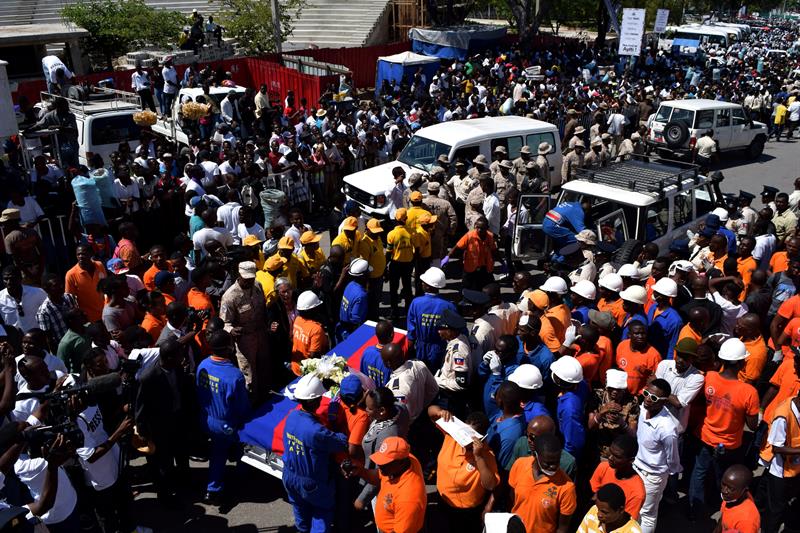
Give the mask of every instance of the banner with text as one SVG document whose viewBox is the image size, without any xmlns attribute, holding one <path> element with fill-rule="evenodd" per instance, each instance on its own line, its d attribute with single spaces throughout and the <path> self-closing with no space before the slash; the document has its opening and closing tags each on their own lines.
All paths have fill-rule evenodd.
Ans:
<svg viewBox="0 0 800 533">
<path fill-rule="evenodd" d="M 669 15 L 669 9 L 658 9 L 657 12 L 654 28 L 654 33 L 663 33 L 665 30 L 668 23 Z"/>
<path fill-rule="evenodd" d="M 623 13 L 622 22 L 620 26 L 620 30 L 618 54 L 624 56 L 638 56 L 641 52 L 646 10 L 638 8 L 624 8 Z"/>
</svg>

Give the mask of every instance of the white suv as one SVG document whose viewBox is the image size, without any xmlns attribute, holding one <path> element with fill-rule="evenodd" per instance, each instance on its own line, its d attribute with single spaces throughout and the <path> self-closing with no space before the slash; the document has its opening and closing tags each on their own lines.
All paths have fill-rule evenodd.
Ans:
<svg viewBox="0 0 800 533">
<path fill-rule="evenodd" d="M 752 121 L 740 104 L 704 99 L 693 99 L 689 100 L 664 101 L 648 122 L 648 145 L 663 157 L 687 156 L 691 154 L 697 140 L 705 134 L 707 130 L 712 129 L 719 152 L 738 150 L 746 150 L 750 159 L 757 159 L 763 152 L 767 137 L 767 129 L 764 123 Z"/>
</svg>

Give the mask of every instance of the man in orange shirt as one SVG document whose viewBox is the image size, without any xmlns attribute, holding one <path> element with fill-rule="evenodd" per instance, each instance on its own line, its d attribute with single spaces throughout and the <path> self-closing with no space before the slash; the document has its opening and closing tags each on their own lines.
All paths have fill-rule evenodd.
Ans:
<svg viewBox="0 0 800 533">
<path fill-rule="evenodd" d="M 495 256 L 498 252 L 494 235 L 488 229 L 488 221 L 485 216 L 479 216 L 475 223 L 474 229 L 465 234 L 442 260 L 440 264 L 442 268 L 449 262 L 451 256 L 458 254 L 463 254 L 463 274 L 462 283 L 464 288 L 480 290 L 487 284 L 494 281 L 493 272 Z"/>
<path fill-rule="evenodd" d="M 727 258 L 728 244 L 727 239 L 724 235 L 716 234 L 709 240 L 709 249 L 710 253 L 708 259 L 713 263 L 713 267 L 721 272 L 724 272 L 723 266 L 725 261 Z"/>
<path fill-rule="evenodd" d="M 611 368 L 615 361 L 615 356 L 614 347 L 611 338 L 615 329 L 617 328 L 617 323 L 612 313 L 603 311 L 589 310 L 590 325 L 598 330 L 599 338 L 596 344 L 601 357 L 598 370 L 598 376 L 603 386 L 605 386 L 605 379 L 606 371 Z"/>
<path fill-rule="evenodd" d="M 771 424 L 774 417 L 774 413 L 777 406 L 788 399 L 796 396 L 800 391 L 800 354 L 793 354 L 793 357 L 784 357 L 783 361 L 778 368 L 770 380 L 770 386 L 764 394 L 761 403 L 761 409 L 763 413 L 763 419 L 767 424 Z"/>
<path fill-rule="evenodd" d="M 545 317 L 549 319 L 555 331 L 555 334 L 561 343 L 565 343 L 565 335 L 567 328 L 572 324 L 571 311 L 564 302 L 564 297 L 568 292 L 568 288 L 566 283 L 563 278 L 556 276 L 551 276 L 541 285 L 540 290 L 546 293 L 548 300 L 548 306 L 544 314 Z"/>
<path fill-rule="evenodd" d="M 77 298 L 78 307 L 85 312 L 89 321 L 94 322 L 101 319 L 104 305 L 104 297 L 97 287 L 100 280 L 106 277 L 105 269 L 101 262 L 92 260 L 92 248 L 87 245 L 79 245 L 76 249 L 77 264 L 66 273 L 65 280 L 65 292 L 73 295 Z"/>
<path fill-rule="evenodd" d="M 690 514 L 704 512 L 706 477 L 711 473 L 718 488 L 723 469 L 736 462 L 741 456 L 741 446 L 745 424 L 752 430 L 757 428 L 759 407 L 758 395 L 754 387 L 738 380 L 738 375 L 744 365 L 744 361 L 749 355 L 742 341 L 736 338 L 729 338 L 720 347 L 718 357 L 724 362 L 721 372 L 710 371 L 706 373 L 704 389 L 706 401 L 706 415 L 700 430 L 701 448 L 697 456 L 689 487 Z"/>
<path fill-rule="evenodd" d="M 151 266 L 144 273 L 142 281 L 145 287 L 148 291 L 152 291 L 156 289 L 155 282 L 155 276 L 159 271 L 164 270 L 171 272 L 172 270 L 170 263 L 169 263 L 166 249 L 160 245 L 155 245 L 150 249 L 149 258 L 152 262 Z"/>
<path fill-rule="evenodd" d="M 598 281 L 598 287 L 600 295 L 597 305 L 597 310 L 610 312 L 614 317 L 618 325 L 621 327 L 627 311 L 623 309 L 623 301 L 620 297 L 619 293 L 623 290 L 623 282 L 621 277 L 617 273 L 612 273 L 606 275 Z"/>
<path fill-rule="evenodd" d="M 788 257 L 793 257 L 800 253 L 800 238 L 794 236 L 790 236 L 785 241 L 785 250 L 776 252 L 772 256 L 769 262 L 769 271 L 772 273 L 779 273 L 788 270 L 789 261 Z"/>
<path fill-rule="evenodd" d="M 511 512 L 521 518 L 528 533 L 568 533 L 570 521 L 577 506 L 575 485 L 560 468 L 562 444 L 555 434 L 546 433 L 536 437 L 534 455 L 530 457 L 523 457 L 516 460 L 509 474 L 510 500 L 513 504 Z"/>
<path fill-rule="evenodd" d="M 738 375 L 738 379 L 743 382 L 753 385 L 758 381 L 767 362 L 767 346 L 761 333 L 761 324 L 760 317 L 756 314 L 752 313 L 748 313 L 737 319 L 734 329 L 734 333 L 744 344 L 749 354 L 746 360 L 743 368 Z"/>
<path fill-rule="evenodd" d="M 375 500 L 375 523 L 380 532 L 416 533 L 423 529 L 427 498 L 422 470 L 418 459 L 410 454 L 410 448 L 406 440 L 401 437 L 392 436 L 385 439 L 377 451 L 369 457 L 378 466 L 378 470 L 367 470 L 360 466 L 356 466 L 353 472 L 369 483 L 380 487 Z"/>
<path fill-rule="evenodd" d="M 688 320 L 687 324 L 683 326 L 679 334 L 679 340 L 685 338 L 691 338 L 700 345 L 704 334 L 709 328 L 710 315 L 708 311 L 705 307 L 692 307 L 689 311 L 687 316 Z"/>
<path fill-rule="evenodd" d="M 596 493 L 599 488 L 608 483 L 614 483 L 624 490 L 626 497 L 625 509 L 633 519 L 638 521 L 640 511 L 645 499 L 645 488 L 642 479 L 634 469 L 633 465 L 639 446 L 636 438 L 627 434 L 623 434 L 616 437 L 609 448 L 609 454 L 608 461 L 602 462 L 598 465 L 590 480 L 592 491 Z"/>
<path fill-rule="evenodd" d="M 293 339 L 291 355 L 291 368 L 295 375 L 301 376 L 301 362 L 306 359 L 323 356 L 329 348 L 329 342 L 321 321 L 322 316 L 320 307 L 322 302 L 313 291 L 305 291 L 298 297 L 297 306 L 298 316 L 294 319 L 293 330 Z"/>
<path fill-rule="evenodd" d="M 541 328 L 540 326 L 539 336 L 541 340 L 550 351 L 554 353 L 558 351 L 561 346 L 561 341 L 558 337 L 552 319 L 545 316 L 545 313 L 549 304 L 549 300 L 546 293 L 537 289 L 528 294 L 528 308 L 530 313 L 534 316 L 540 319 Z"/>
<path fill-rule="evenodd" d="M 347 426 L 348 444 L 348 453 L 350 458 L 359 462 L 364 462 L 364 451 L 362 447 L 362 441 L 369 427 L 370 421 L 365 409 L 366 391 L 358 375 L 351 372 L 341 381 L 339 393 Z"/>
<path fill-rule="evenodd" d="M 602 358 L 597 343 L 599 339 L 599 335 L 596 328 L 590 325 L 584 325 L 580 326 L 570 325 L 565 332 L 565 339 L 564 343 L 559 350 L 559 355 L 571 355 L 577 359 L 583 370 L 583 378 L 592 386 L 599 385 L 602 379 L 598 372 L 602 362 Z"/>
<path fill-rule="evenodd" d="M 640 394 L 648 382 L 651 376 L 654 376 L 658 366 L 662 359 L 658 352 L 648 341 L 648 333 L 647 326 L 639 321 L 634 321 L 629 324 L 630 338 L 621 342 L 617 347 L 616 358 L 617 366 L 628 374 L 628 389 L 631 394 L 636 395 Z"/>
<path fill-rule="evenodd" d="M 752 252 L 755 247 L 755 239 L 748 236 L 746 236 L 741 238 L 740 242 L 737 248 L 737 270 L 741 277 L 744 284 L 744 290 L 746 291 L 749 286 L 752 274 L 757 268 L 757 263 L 755 259 L 752 255 Z"/>
<path fill-rule="evenodd" d="M 739 533 L 758 533 L 760 529 L 760 517 L 759 512 L 748 489 L 753 477 L 750 469 L 738 463 L 728 468 L 723 475 L 721 482 L 721 496 L 723 500 L 720 509 L 720 518 L 715 532 L 735 531 Z"/>
</svg>

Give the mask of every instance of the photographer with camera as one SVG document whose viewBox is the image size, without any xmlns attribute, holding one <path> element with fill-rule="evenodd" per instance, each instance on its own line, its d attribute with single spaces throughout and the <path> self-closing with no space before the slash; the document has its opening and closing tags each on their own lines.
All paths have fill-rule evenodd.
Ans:
<svg viewBox="0 0 800 533">
<path fill-rule="evenodd" d="M 16 357 L 14 367 L 16 376 L 15 379 L 17 387 L 20 392 L 28 392 L 27 382 L 16 369 L 18 362 L 27 356 L 37 357 L 43 359 L 49 371 L 59 376 L 68 373 L 66 366 L 62 360 L 46 350 L 46 338 L 44 332 L 38 328 L 34 328 L 27 332 L 22 338 L 22 354 Z"/>
<path fill-rule="evenodd" d="M 54 379 L 44 359 L 40 357 L 26 355 L 17 362 L 18 371 L 25 383 L 25 387 L 20 389 L 11 417 L 18 422 L 26 422 L 41 404 L 41 395 L 51 391 L 54 387 Z M 63 376 L 55 376 L 63 381 Z"/>
<path fill-rule="evenodd" d="M 187 354 L 188 372 L 194 373 L 196 367 L 196 363 L 201 357 L 201 352 L 196 337 L 202 327 L 205 315 L 201 316 L 195 310 L 180 302 L 172 302 L 167 307 L 166 313 L 167 323 L 163 329 L 156 343 L 159 347 L 163 341 L 169 338 L 176 338 L 180 344 L 187 348 Z"/>
</svg>

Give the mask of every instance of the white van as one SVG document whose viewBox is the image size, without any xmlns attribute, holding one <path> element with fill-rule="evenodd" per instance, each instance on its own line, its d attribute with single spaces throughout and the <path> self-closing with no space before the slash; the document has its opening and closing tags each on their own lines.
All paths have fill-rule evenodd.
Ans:
<svg viewBox="0 0 800 533">
<path fill-rule="evenodd" d="M 188 102 L 196 101 L 197 97 L 205 95 L 202 88 L 181 88 L 174 102 L 168 118 L 159 119 L 152 129 L 155 132 L 165 136 L 165 137 L 182 145 L 189 146 L 189 132 L 184 131 L 181 126 L 181 120 L 180 113 L 181 105 Z M 232 87 L 209 87 L 209 95 L 218 108 L 221 101 L 228 95 L 230 91 L 234 91 L 241 96 L 246 90 L 246 88 L 238 86 Z"/>
<path fill-rule="evenodd" d="M 490 161 L 495 148 L 502 145 L 507 148 L 509 161 L 519 157 L 520 149 L 527 144 L 535 155 L 540 143 L 547 142 L 553 147 L 547 157 L 551 173 L 560 172 L 562 160 L 559 134 L 556 126 L 549 123 L 517 116 L 504 116 L 446 122 L 420 129 L 409 141 L 395 161 L 354 173 L 344 178 L 344 191 L 348 199 L 356 201 L 366 213 L 376 217 L 386 217 L 390 209 L 385 193 L 394 187 L 392 168 L 402 166 L 408 176 L 413 172 L 428 173 L 441 155 L 447 155 L 453 165 L 459 159 L 469 165 L 478 154 L 482 154 Z"/>
<path fill-rule="evenodd" d="M 673 49 L 678 46 L 680 54 L 694 54 L 700 44 L 706 44 L 715 45 L 720 48 L 728 48 L 732 41 L 727 30 L 723 28 L 719 28 L 707 25 L 686 25 L 678 28 L 675 33 L 672 44 Z"/>
</svg>

